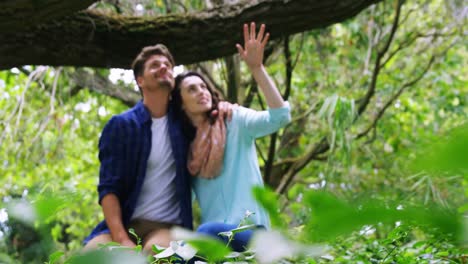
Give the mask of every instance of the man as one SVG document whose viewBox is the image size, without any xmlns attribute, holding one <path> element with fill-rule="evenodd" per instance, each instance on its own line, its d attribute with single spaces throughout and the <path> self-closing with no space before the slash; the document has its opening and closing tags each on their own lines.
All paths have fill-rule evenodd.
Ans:
<svg viewBox="0 0 468 264">
<path fill-rule="evenodd" d="M 144 99 L 128 111 L 112 117 L 106 125 L 99 140 L 100 178 L 98 187 L 99 201 L 102 207 L 105 221 L 100 222 L 85 240 L 85 249 L 95 249 L 100 244 L 115 241 L 124 246 L 133 247 L 137 244 L 135 238 L 128 233 L 128 228 L 133 228 L 141 240 L 144 251 L 150 252 L 153 244 L 167 247 L 171 241 L 169 229 L 176 224 L 192 230 L 192 216 L 190 182 L 186 164 L 188 144 L 182 133 L 180 123 L 170 105 L 170 95 L 174 85 L 173 69 L 174 60 L 170 52 L 163 44 L 143 48 L 132 64 L 135 78 Z M 225 104 L 218 109 L 222 115 L 225 111 Z"/>
</svg>

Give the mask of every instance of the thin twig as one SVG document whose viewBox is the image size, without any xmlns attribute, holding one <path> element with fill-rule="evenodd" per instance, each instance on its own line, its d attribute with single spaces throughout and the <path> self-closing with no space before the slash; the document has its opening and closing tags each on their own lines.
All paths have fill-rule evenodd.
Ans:
<svg viewBox="0 0 468 264">
<path fill-rule="evenodd" d="M 385 112 L 404 91 L 418 82 L 424 77 L 431 67 L 437 57 L 442 56 L 447 53 L 449 49 L 453 47 L 457 41 L 455 38 L 450 45 L 438 54 L 432 54 L 427 64 L 420 74 L 412 80 L 405 83 L 402 86 L 387 102 L 379 111 L 373 121 L 371 125 L 370 125 L 363 131 L 359 133 L 356 137 L 356 139 L 362 138 L 364 136 L 369 133 L 370 130 L 373 129 L 375 130 L 379 119 L 381 119 Z"/>
<path fill-rule="evenodd" d="M 27 91 L 31 85 L 32 81 L 42 73 L 48 69 L 48 67 L 38 67 L 37 69 L 32 72 L 28 78 L 27 82 L 23 91 L 19 99 L 20 105 L 16 120 L 15 127 L 15 131 L 14 129 L 13 135 L 16 135 L 18 129 L 20 125 L 20 122 L 25 102 L 25 96 Z"/>
<path fill-rule="evenodd" d="M 375 12 L 375 6 L 374 4 L 371 8 L 371 18 L 368 23 L 367 33 L 368 37 L 368 48 L 364 65 L 363 75 L 366 76 L 369 70 L 368 71 L 369 66 L 372 56 L 371 57 L 374 46 L 373 41 L 373 35 L 374 23 L 374 17 L 373 19 Z"/>
<path fill-rule="evenodd" d="M 56 71 L 55 73 L 54 80 L 52 88 L 52 93 L 50 97 L 50 109 L 49 114 L 53 113 L 54 112 L 55 96 L 57 87 L 58 79 L 61 73 L 62 69 L 62 67 L 59 67 Z"/>
<path fill-rule="evenodd" d="M 390 32 L 390 35 L 387 40 L 383 48 L 378 51 L 371 82 L 367 93 L 359 105 L 358 112 L 355 122 L 359 117 L 366 109 L 369 103 L 371 98 L 374 96 L 378 77 L 380 70 L 380 62 L 382 58 L 387 52 L 394 37 L 399 24 L 398 22 L 399 20 L 402 4 L 402 0 L 395 0 L 397 7 L 395 13 L 395 15 Z M 284 193 L 291 182 L 299 171 L 309 163 L 312 159 L 318 155 L 323 153 L 329 150 L 330 146 L 328 142 L 327 137 L 323 137 L 316 145 L 312 146 L 310 150 L 296 162 L 290 166 L 285 174 L 282 178 L 280 183 L 276 190 L 277 193 Z"/>
<path fill-rule="evenodd" d="M 58 80 L 62 70 L 62 67 L 59 67 L 55 73 L 54 80 L 52 88 L 52 93 L 50 97 L 50 105 L 49 112 L 46 117 L 44 121 L 42 123 L 35 136 L 32 140 L 30 144 L 31 146 L 35 144 L 35 143 L 43 133 L 55 111 L 54 108 L 55 108 L 54 103 L 55 105 L 55 95 L 57 87 Z"/>
<path fill-rule="evenodd" d="M 380 63 L 381 60 L 388 50 L 392 42 L 398 27 L 399 23 L 399 19 L 401 12 L 402 0 L 396 0 L 397 7 L 395 16 L 391 28 L 390 35 L 387 40 L 383 48 L 377 52 L 377 57 L 374 66 L 371 82 L 368 90 L 365 96 L 359 105 L 357 114 L 356 118 L 358 118 L 366 109 L 371 99 L 375 93 L 378 76 L 381 70 Z"/>
</svg>

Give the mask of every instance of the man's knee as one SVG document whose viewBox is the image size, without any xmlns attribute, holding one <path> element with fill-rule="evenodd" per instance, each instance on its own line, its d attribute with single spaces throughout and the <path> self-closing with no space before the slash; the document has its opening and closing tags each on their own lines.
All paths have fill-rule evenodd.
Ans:
<svg viewBox="0 0 468 264">
<path fill-rule="evenodd" d="M 101 234 L 96 236 L 87 242 L 84 247 L 83 250 L 86 251 L 98 249 L 101 244 L 104 244 L 112 242 L 112 238 L 110 234 Z"/>
<path fill-rule="evenodd" d="M 156 245 L 160 247 L 165 247 L 165 248 L 169 247 L 169 245 L 171 241 L 170 229 L 159 229 L 161 230 L 156 230 L 152 232 L 151 231 L 148 235 L 147 234 L 143 240 L 143 247 L 144 251 L 150 253 L 152 250 L 153 245 Z"/>
</svg>

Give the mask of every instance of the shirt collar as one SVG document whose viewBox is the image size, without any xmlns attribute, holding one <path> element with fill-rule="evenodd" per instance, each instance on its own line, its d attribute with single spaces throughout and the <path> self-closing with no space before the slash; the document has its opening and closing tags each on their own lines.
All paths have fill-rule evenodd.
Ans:
<svg viewBox="0 0 468 264">
<path fill-rule="evenodd" d="M 138 121 L 142 124 L 146 122 L 151 121 L 151 116 L 150 112 L 145 105 L 144 105 L 142 100 L 140 100 L 135 106 L 136 113 Z M 174 116 L 174 107 L 172 103 L 170 103 L 169 102 L 167 116 L 168 114 L 168 120 L 172 120 Z"/>
<path fill-rule="evenodd" d="M 151 120 L 151 115 L 148 109 L 144 105 L 142 100 L 140 100 L 135 107 L 135 111 L 137 118 L 138 121 L 142 124 L 146 122 Z"/>
</svg>

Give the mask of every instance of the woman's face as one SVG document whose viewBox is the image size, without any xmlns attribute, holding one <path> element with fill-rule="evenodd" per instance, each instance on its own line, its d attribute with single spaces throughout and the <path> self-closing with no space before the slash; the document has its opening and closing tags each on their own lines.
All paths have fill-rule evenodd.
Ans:
<svg viewBox="0 0 468 264">
<path fill-rule="evenodd" d="M 181 82 L 180 89 L 182 101 L 182 108 L 189 116 L 192 115 L 203 114 L 212 109 L 212 97 L 206 85 L 200 77 L 196 76 L 188 76 Z"/>
</svg>

